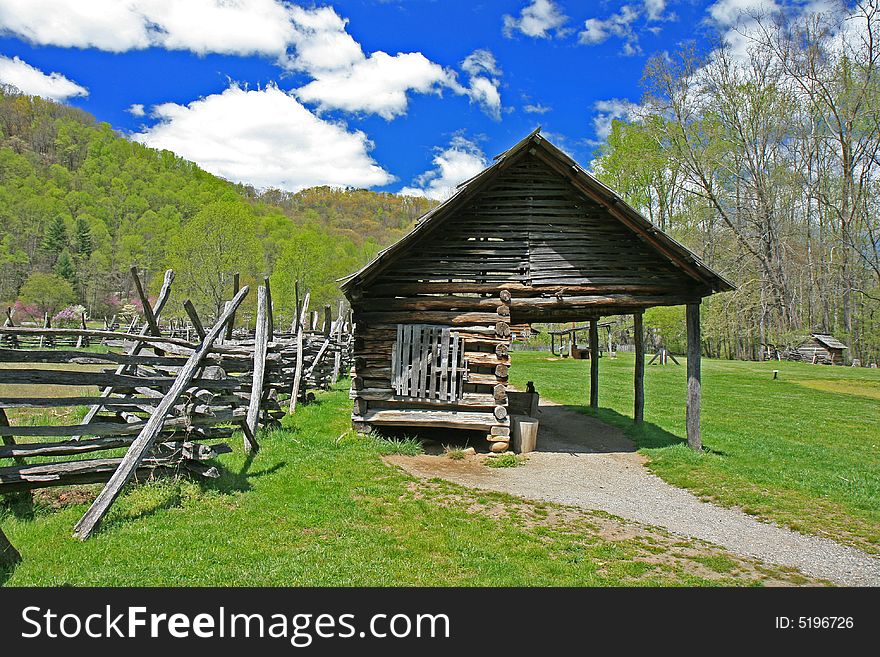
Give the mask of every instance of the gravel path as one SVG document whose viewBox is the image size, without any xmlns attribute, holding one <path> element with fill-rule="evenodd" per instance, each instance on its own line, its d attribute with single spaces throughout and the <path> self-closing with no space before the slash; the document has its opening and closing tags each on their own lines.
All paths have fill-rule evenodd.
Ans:
<svg viewBox="0 0 880 657">
<path fill-rule="evenodd" d="M 415 475 L 438 476 L 464 485 L 603 511 L 642 523 L 662 527 L 675 534 L 706 540 L 738 554 L 754 557 L 767 562 L 796 568 L 806 574 L 844 585 L 880 586 L 880 560 L 860 551 L 823 538 L 808 536 L 761 521 L 737 510 L 723 508 L 700 500 L 689 492 L 670 485 L 644 468 L 643 459 L 622 432 L 595 419 L 551 404 L 541 404 L 539 450 L 531 454 L 527 466 L 518 468 L 457 467 L 448 458 L 424 457 L 400 464 Z"/>
</svg>

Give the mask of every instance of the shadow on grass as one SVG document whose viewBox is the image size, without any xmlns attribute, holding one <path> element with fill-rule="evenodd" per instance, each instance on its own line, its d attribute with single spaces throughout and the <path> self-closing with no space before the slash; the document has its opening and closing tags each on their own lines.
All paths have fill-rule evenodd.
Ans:
<svg viewBox="0 0 880 657">
<path fill-rule="evenodd" d="M 542 406 L 541 411 L 546 414 L 552 413 L 552 409 L 557 408 L 578 413 L 595 419 L 603 423 L 621 430 L 635 445 L 635 449 L 650 448 L 663 448 L 687 443 L 686 439 L 670 432 L 655 424 L 648 422 L 643 422 L 640 426 L 635 424 L 632 417 L 620 413 L 612 409 L 602 407 L 594 409 L 586 405 L 566 405 L 564 406 Z"/>
<path fill-rule="evenodd" d="M 3 586 L 12 575 L 17 565 L 21 560 L 21 556 L 12 544 L 10 543 L 2 529 L 0 529 L 0 586 Z"/>
</svg>

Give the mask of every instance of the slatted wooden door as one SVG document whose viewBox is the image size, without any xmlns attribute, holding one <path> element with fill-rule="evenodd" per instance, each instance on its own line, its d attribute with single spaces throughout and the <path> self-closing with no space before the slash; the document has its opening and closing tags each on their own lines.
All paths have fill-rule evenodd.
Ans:
<svg viewBox="0 0 880 657">
<path fill-rule="evenodd" d="M 463 384 L 467 379 L 467 363 L 464 357 L 464 344 L 458 333 L 444 326 L 417 324 L 398 324 L 397 329 L 397 338 L 392 354 L 392 384 L 397 396 L 445 402 L 456 401 L 461 398 Z"/>
</svg>

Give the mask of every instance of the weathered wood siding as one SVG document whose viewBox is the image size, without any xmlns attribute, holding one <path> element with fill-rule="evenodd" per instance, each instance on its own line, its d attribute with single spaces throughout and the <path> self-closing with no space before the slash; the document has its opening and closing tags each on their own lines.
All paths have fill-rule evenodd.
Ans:
<svg viewBox="0 0 880 657">
<path fill-rule="evenodd" d="M 435 426 L 485 430 L 494 450 L 505 449 L 510 435 L 506 395 L 511 334 L 525 330 L 531 322 L 581 320 L 657 305 L 673 305 L 699 299 L 701 283 L 675 265 L 601 205 L 583 193 L 550 164 L 532 153 L 523 153 L 453 213 L 430 226 L 398 256 L 349 292 L 356 326 L 355 351 L 351 396 L 354 401 L 353 422 L 361 431 L 374 425 Z M 460 401 L 413 399 L 396 394 L 393 383 L 392 354 L 400 323 L 454 327 L 463 340 L 469 373 Z"/>
</svg>

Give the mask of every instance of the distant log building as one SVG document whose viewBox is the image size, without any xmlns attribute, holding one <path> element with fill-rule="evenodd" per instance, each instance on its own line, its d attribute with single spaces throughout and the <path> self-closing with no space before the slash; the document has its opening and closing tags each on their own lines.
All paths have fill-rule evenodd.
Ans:
<svg viewBox="0 0 880 657">
<path fill-rule="evenodd" d="M 832 336 L 823 334 L 813 333 L 800 344 L 796 350 L 800 357 L 804 362 L 827 364 L 843 364 L 845 359 L 844 352 L 848 347 L 844 344 Z"/>
<path fill-rule="evenodd" d="M 510 434 L 508 388 L 510 340 L 534 322 L 589 321 L 591 353 L 599 353 L 598 320 L 602 315 L 633 314 L 636 334 L 635 420 L 642 422 L 644 402 L 644 356 L 642 312 L 651 306 L 687 304 L 689 338 L 688 435 L 691 446 L 699 447 L 700 360 L 699 307 L 702 297 L 734 287 L 702 263 L 692 252 L 675 242 L 535 131 L 495 160 L 494 164 L 461 186 L 452 197 L 423 216 L 411 232 L 341 284 L 355 312 L 355 359 L 351 390 L 354 426 L 363 432 L 380 426 L 441 427 L 484 431 L 494 451 L 506 449 Z M 591 405 L 598 406 L 599 359 L 591 359 Z"/>
</svg>

